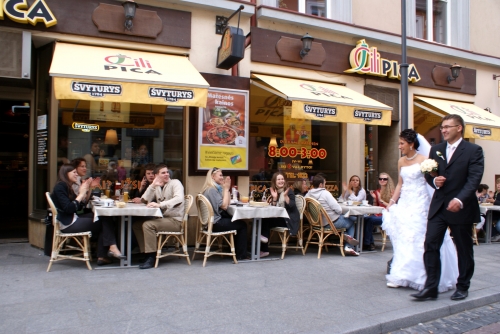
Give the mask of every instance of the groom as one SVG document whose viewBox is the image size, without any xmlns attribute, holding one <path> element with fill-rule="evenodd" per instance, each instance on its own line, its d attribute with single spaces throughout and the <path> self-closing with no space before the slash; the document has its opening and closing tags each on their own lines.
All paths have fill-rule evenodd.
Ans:
<svg viewBox="0 0 500 334">
<path fill-rule="evenodd" d="M 452 301 L 464 299 L 468 296 L 468 291 L 474 268 L 472 233 L 473 223 L 480 221 L 480 213 L 477 199 L 475 192 L 482 179 L 484 168 L 484 159 L 483 152 L 481 147 L 463 140 L 464 120 L 458 115 L 451 114 L 444 117 L 440 128 L 445 141 L 431 148 L 429 158 L 435 160 L 438 164 L 437 178 L 426 173 L 425 178 L 429 185 L 436 189 L 429 208 L 427 230 L 425 240 L 424 264 L 427 274 L 427 278 L 423 291 L 410 295 L 418 300 L 437 299 L 441 270 L 440 250 L 446 230 L 449 226 L 457 249 L 459 275 L 456 286 L 456 290 L 451 297 Z"/>
</svg>

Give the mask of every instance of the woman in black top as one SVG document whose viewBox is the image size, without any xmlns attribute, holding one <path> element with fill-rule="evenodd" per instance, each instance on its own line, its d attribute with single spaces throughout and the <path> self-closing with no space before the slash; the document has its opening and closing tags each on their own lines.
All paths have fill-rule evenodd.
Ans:
<svg viewBox="0 0 500 334">
<path fill-rule="evenodd" d="M 91 231 L 93 238 L 97 238 L 98 244 L 97 254 L 98 258 L 98 265 L 104 265 L 112 262 L 106 256 L 125 259 L 116 245 L 112 217 L 102 217 L 97 221 L 93 223 L 94 217 L 93 213 L 78 215 L 76 214 L 83 209 L 83 200 L 87 198 L 87 193 L 93 178 L 90 178 L 82 182 L 79 188 L 79 193 L 75 194 L 72 187 L 78 180 L 78 174 L 75 168 L 70 164 L 63 164 L 59 171 L 59 180 L 55 186 L 51 197 L 58 212 L 57 219 L 60 223 L 60 230 L 64 233 L 75 233 Z"/>
<path fill-rule="evenodd" d="M 266 218 L 262 219 L 262 234 L 261 239 L 262 243 L 261 248 L 261 258 L 269 255 L 267 242 L 270 234 L 270 229 L 273 227 L 286 227 L 289 229 L 290 235 L 296 235 L 298 231 L 300 223 L 300 213 L 299 213 L 295 203 L 295 195 L 293 189 L 288 188 L 284 173 L 278 172 L 272 176 L 270 191 L 271 195 L 269 200 L 271 205 L 276 206 L 284 207 L 289 215 L 289 218 L 283 218 L 279 217 L 273 218 Z"/>
</svg>

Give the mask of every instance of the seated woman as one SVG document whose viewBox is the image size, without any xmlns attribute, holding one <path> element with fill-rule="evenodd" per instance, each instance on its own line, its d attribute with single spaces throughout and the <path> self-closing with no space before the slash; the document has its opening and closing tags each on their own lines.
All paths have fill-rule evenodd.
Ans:
<svg viewBox="0 0 500 334">
<path fill-rule="evenodd" d="M 298 195 L 305 196 L 309 190 L 310 186 L 310 184 L 308 180 L 304 179 L 296 181 L 293 184 L 293 189 L 294 195 Z"/>
<path fill-rule="evenodd" d="M 342 184 L 343 192 L 342 196 L 341 196 L 344 201 L 348 201 L 348 200 L 360 202 L 364 200 L 366 200 L 366 193 L 364 189 L 362 188 L 359 176 L 355 175 L 352 175 L 349 181 L 349 185 L 347 185 L 344 181 Z"/>
<path fill-rule="evenodd" d="M 247 224 L 242 220 L 231 221 L 232 216 L 228 214 L 226 210 L 230 203 L 230 191 L 231 181 L 229 177 L 223 178 L 222 170 L 214 167 L 207 172 L 206 180 L 201 192 L 209 201 L 211 203 L 214 213 L 213 232 L 221 232 L 233 230 L 237 231 L 235 238 L 235 249 L 237 261 L 247 259 Z"/>
<path fill-rule="evenodd" d="M 386 208 L 390 201 L 394 192 L 395 187 L 392 178 L 386 173 L 383 172 L 379 174 L 379 182 L 380 188 L 374 191 L 370 191 L 370 193 L 373 198 L 373 206 L 380 206 Z M 375 246 L 373 238 L 373 227 L 382 225 L 382 214 L 377 214 L 364 217 L 364 228 L 363 249 L 372 251 L 375 250 Z"/>
<path fill-rule="evenodd" d="M 87 174 L 87 162 L 83 157 L 73 159 L 70 163 L 74 168 L 78 175 L 77 183 L 76 181 L 72 186 L 72 188 L 75 194 L 79 194 L 79 189 L 81 185 L 83 180 Z M 100 186 L 100 178 L 98 177 L 93 179 L 90 185 L 90 189 Z M 82 200 L 83 203 L 88 203 L 91 196 L 91 191 L 87 191 L 87 197 Z"/>
<path fill-rule="evenodd" d="M 270 235 L 270 229 L 273 227 L 286 227 L 289 229 L 290 235 L 296 235 L 298 231 L 300 223 L 300 215 L 295 203 L 295 195 L 293 189 L 288 188 L 284 174 L 280 172 L 277 172 L 272 176 L 270 190 L 271 195 L 268 200 L 271 205 L 285 208 L 290 218 L 283 218 L 279 217 L 262 219 L 262 235 L 266 238 L 261 238 L 261 241 L 266 241 Z M 260 256 L 264 257 L 269 255 L 268 248 L 268 242 L 261 244 L 261 252 Z"/>
<path fill-rule="evenodd" d="M 81 183 L 78 194 L 75 194 L 72 187 L 78 180 L 78 175 L 76 169 L 70 164 L 63 164 L 59 171 L 59 179 L 54 188 L 51 197 L 58 211 L 57 219 L 60 223 L 60 230 L 64 233 L 74 233 L 91 231 L 93 238 L 97 237 L 98 243 L 97 249 L 98 265 L 105 265 L 111 263 L 111 260 L 106 258 L 106 256 L 113 257 L 121 259 L 125 258 L 117 247 L 115 237 L 112 219 L 111 217 L 103 217 L 93 223 L 94 217 L 92 213 L 77 215 L 77 212 L 82 210 L 83 206 L 83 200 L 87 197 L 87 193 L 92 182 L 92 177 Z"/>
</svg>

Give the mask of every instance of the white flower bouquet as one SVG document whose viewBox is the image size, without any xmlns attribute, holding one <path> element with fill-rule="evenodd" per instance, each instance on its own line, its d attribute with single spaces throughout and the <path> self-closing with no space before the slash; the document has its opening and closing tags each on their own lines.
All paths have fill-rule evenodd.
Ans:
<svg viewBox="0 0 500 334">
<path fill-rule="evenodd" d="M 425 159 L 421 164 L 420 168 L 421 172 L 425 174 L 428 173 L 434 176 L 437 176 L 438 164 L 434 159 Z"/>
</svg>

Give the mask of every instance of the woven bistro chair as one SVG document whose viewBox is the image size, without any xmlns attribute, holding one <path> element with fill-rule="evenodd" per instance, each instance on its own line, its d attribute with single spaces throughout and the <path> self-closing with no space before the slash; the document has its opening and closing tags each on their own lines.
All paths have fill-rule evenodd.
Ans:
<svg viewBox="0 0 500 334">
<path fill-rule="evenodd" d="M 177 232 L 160 231 L 156 233 L 158 242 L 157 253 L 156 257 L 155 268 L 158 266 L 160 258 L 168 256 L 172 256 L 185 257 L 189 265 L 191 264 L 188 253 L 187 248 L 187 236 L 188 230 L 187 226 L 188 220 L 188 214 L 191 207 L 193 203 L 193 195 L 184 195 L 184 214 L 182 223 L 181 227 L 181 231 Z M 171 252 L 167 252 L 162 254 L 162 248 L 166 245 L 170 238 L 175 239 L 176 242 L 175 247 L 175 251 Z M 182 245 L 183 253 L 180 253 L 179 245 Z"/>
<path fill-rule="evenodd" d="M 303 216 L 305 208 L 305 198 L 299 195 L 295 195 L 295 203 L 300 215 L 300 219 L 299 228 L 296 236 L 291 236 L 287 227 L 277 227 L 271 228 L 271 231 L 269 240 L 271 240 L 274 233 L 277 233 L 279 236 L 281 241 L 281 245 L 269 245 L 269 248 L 282 248 L 282 254 L 281 259 L 284 259 L 285 253 L 287 248 L 296 249 L 296 250 L 300 249 L 305 256 L 303 244 Z M 296 237 L 297 241 L 295 246 L 288 246 L 288 242 L 291 237 Z"/>
<path fill-rule="evenodd" d="M 57 210 L 52 200 L 49 192 L 46 192 L 46 198 L 52 212 L 52 223 L 54 228 L 53 239 L 53 243 L 50 261 L 47 270 L 49 272 L 53 263 L 57 261 L 68 259 L 71 260 L 85 261 L 89 270 L 93 270 L 90 264 L 90 242 L 91 232 L 69 233 L 60 232 L 60 224 L 57 220 Z M 66 241 L 73 239 L 77 246 L 66 245 Z M 60 253 L 77 252 L 70 254 L 62 254 Z"/>
<path fill-rule="evenodd" d="M 205 266 L 208 257 L 215 255 L 228 256 L 232 256 L 235 264 L 237 264 L 234 241 L 234 235 L 238 232 L 235 230 L 220 232 L 213 232 L 214 212 L 211 204 L 205 196 L 199 193 L 196 198 L 196 202 L 198 213 L 198 219 L 203 227 L 199 232 L 206 237 L 204 239 L 206 247 L 205 245 L 205 251 L 199 250 L 198 241 L 203 243 L 203 238 L 197 238 L 197 247 L 194 252 L 204 254 L 203 268 Z M 230 252 L 222 252 L 221 245 L 224 240 L 230 247 Z M 210 251 L 211 247 L 217 240 L 219 244 L 219 247 L 217 251 Z"/>
<path fill-rule="evenodd" d="M 306 208 L 304 212 L 311 225 L 311 230 L 304 250 L 304 254 L 307 250 L 309 244 L 318 244 L 318 259 L 320 259 L 323 246 L 338 246 L 343 257 L 344 255 L 344 248 L 343 239 L 345 230 L 344 228 L 340 229 L 335 228 L 331 220 L 322 206 L 318 201 L 312 198 L 305 198 Z M 330 236 L 335 236 L 339 238 L 339 242 L 337 243 L 327 241 Z M 317 236 L 318 240 L 314 241 L 311 240 L 313 236 Z M 323 226 L 325 219 L 329 226 Z"/>
<path fill-rule="evenodd" d="M 477 230 L 476 229 L 477 223 L 474 223 L 472 229 L 472 235 L 473 243 L 475 243 L 478 247 L 479 245 L 477 233 Z"/>
</svg>

